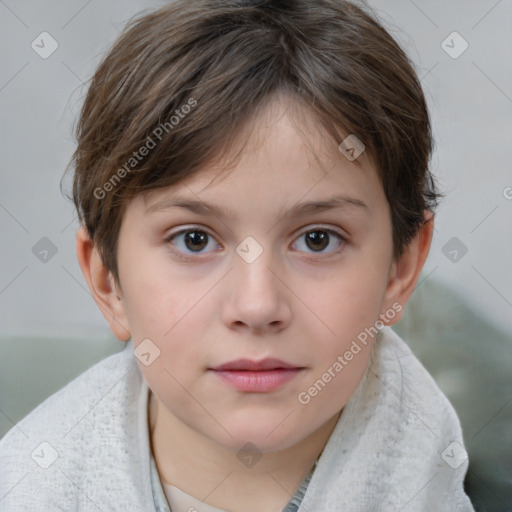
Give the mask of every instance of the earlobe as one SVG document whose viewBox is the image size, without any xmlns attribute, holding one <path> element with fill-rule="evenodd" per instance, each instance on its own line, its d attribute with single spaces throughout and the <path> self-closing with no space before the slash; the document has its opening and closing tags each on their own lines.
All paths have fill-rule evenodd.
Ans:
<svg viewBox="0 0 512 512">
<path fill-rule="evenodd" d="M 76 239 L 76 246 L 77 256 L 82 272 L 90 290 L 92 296 L 109 325 L 114 335 L 122 341 L 128 341 L 131 335 L 129 330 L 123 301 L 116 289 L 114 280 L 110 271 L 105 267 L 97 249 L 91 240 L 85 226 L 81 226 L 77 232 Z"/>
<path fill-rule="evenodd" d="M 394 315 L 392 320 L 383 321 L 388 325 L 392 325 L 398 322 L 402 317 L 405 306 L 412 294 L 416 286 L 429 252 L 432 240 L 434 223 L 434 217 L 432 212 L 425 212 L 425 222 L 414 238 L 405 249 L 403 255 L 393 262 L 390 269 L 388 285 L 383 303 L 385 310 L 392 308 L 396 310 L 396 315 Z M 393 305 L 400 304 L 399 312 Z M 386 316 L 383 311 L 382 317 Z"/>
</svg>

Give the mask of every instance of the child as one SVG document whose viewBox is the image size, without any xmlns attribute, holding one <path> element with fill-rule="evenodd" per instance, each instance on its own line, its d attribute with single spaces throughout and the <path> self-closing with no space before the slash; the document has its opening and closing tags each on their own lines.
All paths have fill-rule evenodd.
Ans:
<svg viewBox="0 0 512 512">
<path fill-rule="evenodd" d="M 92 295 L 116 337 L 127 342 L 124 350 L 98 363 L 40 405 L 5 436 L 0 445 L 0 507 L 3 511 L 36 510 L 218 512 L 473 511 L 462 485 L 468 464 L 457 414 L 427 372 L 390 326 L 400 320 L 429 252 L 438 195 L 428 165 L 432 149 L 431 126 L 423 92 L 410 61 L 385 29 L 369 13 L 344 0 L 179 0 L 131 22 L 96 71 L 82 109 L 77 132 L 73 197 L 82 224 L 77 234 L 77 257 Z"/>
</svg>

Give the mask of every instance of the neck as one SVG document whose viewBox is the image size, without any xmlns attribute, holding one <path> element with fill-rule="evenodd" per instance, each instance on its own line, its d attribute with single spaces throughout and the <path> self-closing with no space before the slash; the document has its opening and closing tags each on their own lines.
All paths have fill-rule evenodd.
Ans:
<svg viewBox="0 0 512 512">
<path fill-rule="evenodd" d="M 150 393 L 149 419 L 152 450 L 160 476 L 164 481 L 199 499 L 210 505 L 224 510 L 254 512 L 265 510 L 278 511 L 285 507 L 322 452 L 340 415 L 341 411 L 333 417 L 307 438 L 287 449 L 275 452 L 258 454 L 261 458 L 253 466 L 249 460 L 246 467 L 237 457 L 237 451 L 219 444 L 184 424 L 169 411 L 154 395 Z"/>
</svg>

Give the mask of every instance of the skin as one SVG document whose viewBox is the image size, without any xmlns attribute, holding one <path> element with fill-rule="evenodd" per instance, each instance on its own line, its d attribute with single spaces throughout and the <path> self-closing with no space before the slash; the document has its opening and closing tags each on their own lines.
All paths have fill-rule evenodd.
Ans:
<svg viewBox="0 0 512 512">
<path fill-rule="evenodd" d="M 360 352 L 306 405 L 299 403 L 297 395 L 307 390 L 349 347 L 358 334 L 384 316 L 385 325 L 399 322 L 403 311 L 388 320 L 386 313 L 394 303 L 405 305 L 413 291 L 430 248 L 433 226 L 432 215 L 398 260 L 393 259 L 391 213 L 380 181 L 365 152 L 355 164 L 343 156 L 319 125 L 308 124 L 313 128 L 306 136 L 297 120 L 295 104 L 287 97 L 276 97 L 253 122 L 251 136 L 234 168 L 212 183 L 222 165 L 210 166 L 182 184 L 135 197 L 127 207 L 119 235 L 119 287 L 115 283 L 83 227 L 77 233 L 77 257 L 92 294 L 115 335 L 123 341 L 132 338 L 135 348 L 147 337 L 160 349 L 160 356 L 149 366 L 138 364 L 152 392 L 150 412 L 151 444 L 161 478 L 211 505 L 230 511 L 282 510 L 326 444 L 343 409 L 367 368 L 373 342 Z M 241 357 L 252 359 L 276 357 L 306 369 L 276 391 L 261 393 L 241 392 L 231 387 L 207 369 Z M 157 202 L 179 196 L 227 207 L 234 216 L 201 215 L 179 207 L 147 212 Z M 298 203 L 326 200 L 338 193 L 364 202 L 366 207 L 352 205 L 304 215 L 282 215 Z M 236 253 L 237 246 L 250 235 L 264 250 L 255 261 L 248 263 Z M 262 453 L 260 461 L 248 468 L 235 455 L 249 441 Z M 184 234 L 167 239 L 185 228 L 209 233 L 203 245 L 187 244 Z M 325 245 L 310 243 L 306 231 L 330 234 Z"/>
</svg>

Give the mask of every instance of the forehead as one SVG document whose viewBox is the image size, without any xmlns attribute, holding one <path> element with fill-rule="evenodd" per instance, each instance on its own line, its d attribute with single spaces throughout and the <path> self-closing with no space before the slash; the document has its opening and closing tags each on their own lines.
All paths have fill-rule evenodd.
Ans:
<svg viewBox="0 0 512 512">
<path fill-rule="evenodd" d="M 255 208 L 273 208 L 277 215 L 284 215 L 284 209 L 299 213 L 298 209 L 291 210 L 298 203 L 310 202 L 308 206 L 303 206 L 302 212 L 319 210 L 323 207 L 312 203 L 329 202 L 339 207 L 372 210 L 372 205 L 383 191 L 371 159 L 363 152 L 356 161 L 350 161 L 338 148 L 337 144 L 308 109 L 287 97 L 276 97 L 245 126 L 238 143 L 240 150 L 235 163 L 230 159 L 230 155 L 204 167 L 182 182 L 167 188 L 152 190 L 142 195 L 143 211 L 148 214 L 188 203 L 190 210 L 205 214 L 209 211 L 219 216 L 234 216 L 234 210 L 252 201 Z M 209 206 L 200 206 L 207 201 Z"/>
</svg>

